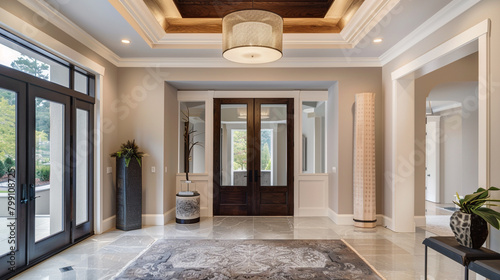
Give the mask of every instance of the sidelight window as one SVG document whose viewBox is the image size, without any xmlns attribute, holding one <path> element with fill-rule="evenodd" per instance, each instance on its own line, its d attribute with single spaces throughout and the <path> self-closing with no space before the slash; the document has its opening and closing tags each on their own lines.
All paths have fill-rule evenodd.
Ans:
<svg viewBox="0 0 500 280">
<path fill-rule="evenodd" d="M 326 167 L 325 168 L 326 160 L 325 156 L 326 154 L 325 144 L 326 134 L 326 121 L 325 116 L 326 110 L 325 101 L 302 101 L 302 135 L 301 139 L 302 143 L 301 147 L 302 151 L 301 153 L 302 161 L 302 173 L 325 173 Z"/>
</svg>

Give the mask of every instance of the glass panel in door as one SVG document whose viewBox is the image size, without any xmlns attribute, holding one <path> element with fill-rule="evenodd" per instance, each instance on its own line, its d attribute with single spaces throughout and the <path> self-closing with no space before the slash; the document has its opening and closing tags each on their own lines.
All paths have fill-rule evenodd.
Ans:
<svg viewBox="0 0 500 280">
<path fill-rule="evenodd" d="M 282 186 L 287 185 L 287 104 L 262 104 L 260 110 L 261 111 L 260 120 L 260 186 Z"/>
<path fill-rule="evenodd" d="M 88 221 L 88 209 L 89 201 L 88 203 L 89 169 L 89 136 L 89 113 L 87 110 L 77 109 L 76 116 L 76 197 L 75 204 L 76 202 L 75 221 L 77 226 Z"/>
<path fill-rule="evenodd" d="M 17 182 L 16 173 L 16 103 L 17 96 L 16 92 L 0 88 L 0 179 L 0 257 L 16 250 L 16 240 L 18 225 L 12 226 L 8 226 L 15 224 L 17 216 L 16 205 Z M 14 244 L 14 250 L 11 249 Z"/>
<path fill-rule="evenodd" d="M 226 186 L 247 186 L 247 161 L 248 157 L 247 150 L 247 104 L 223 104 L 221 107 L 221 128 L 220 137 L 221 149 L 220 147 L 221 155 L 220 167 L 221 173 L 221 185 Z"/>
<path fill-rule="evenodd" d="M 64 169 L 65 165 L 64 156 L 64 147 L 65 105 L 38 97 L 35 100 L 35 178 L 34 191 L 36 200 L 35 213 L 35 243 L 50 236 L 61 232 L 64 228 Z"/>
</svg>

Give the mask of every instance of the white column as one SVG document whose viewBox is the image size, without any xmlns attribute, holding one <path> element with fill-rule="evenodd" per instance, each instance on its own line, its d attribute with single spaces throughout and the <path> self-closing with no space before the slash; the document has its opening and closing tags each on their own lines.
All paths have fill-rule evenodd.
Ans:
<svg viewBox="0 0 500 280">
<path fill-rule="evenodd" d="M 414 107 L 415 81 L 412 77 L 407 79 L 399 79 L 393 81 L 392 110 L 392 125 L 393 129 L 392 138 L 393 147 L 392 156 L 392 171 L 386 178 L 390 179 L 393 198 L 392 209 L 393 217 L 391 229 L 397 232 L 415 232 L 414 211 L 414 188 L 415 166 L 414 162 L 415 144 L 414 129 L 415 125 L 414 116 Z"/>
</svg>

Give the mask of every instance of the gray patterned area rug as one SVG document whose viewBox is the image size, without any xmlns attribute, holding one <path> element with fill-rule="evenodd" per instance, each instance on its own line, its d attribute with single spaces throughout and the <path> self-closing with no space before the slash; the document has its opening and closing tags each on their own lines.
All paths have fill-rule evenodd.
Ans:
<svg viewBox="0 0 500 280">
<path fill-rule="evenodd" d="M 157 241 L 119 273 L 114 279 L 259 279 L 383 279 L 362 259 L 347 244 L 340 240 L 182 240 L 162 239 Z"/>
</svg>

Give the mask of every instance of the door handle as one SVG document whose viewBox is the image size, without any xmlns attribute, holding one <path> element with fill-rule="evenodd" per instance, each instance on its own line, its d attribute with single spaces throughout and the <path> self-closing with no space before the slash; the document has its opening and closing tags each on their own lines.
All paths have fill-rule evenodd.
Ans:
<svg viewBox="0 0 500 280">
<path fill-rule="evenodd" d="M 258 182 L 260 175 L 259 177 L 259 173 L 256 169 L 255 174 L 255 179 L 254 177 L 255 182 Z"/>
<path fill-rule="evenodd" d="M 20 203 L 23 204 L 27 203 L 28 202 L 27 195 L 27 186 L 26 184 L 22 184 L 21 187 L 21 198 Z"/>
<path fill-rule="evenodd" d="M 249 170 L 248 173 L 248 178 L 250 178 L 250 182 L 252 182 L 252 170 Z"/>
<path fill-rule="evenodd" d="M 30 184 L 30 198 L 29 200 L 31 201 L 36 200 L 34 199 L 41 197 L 39 196 L 35 196 L 36 192 L 35 191 L 35 186 L 34 184 Z"/>
</svg>

